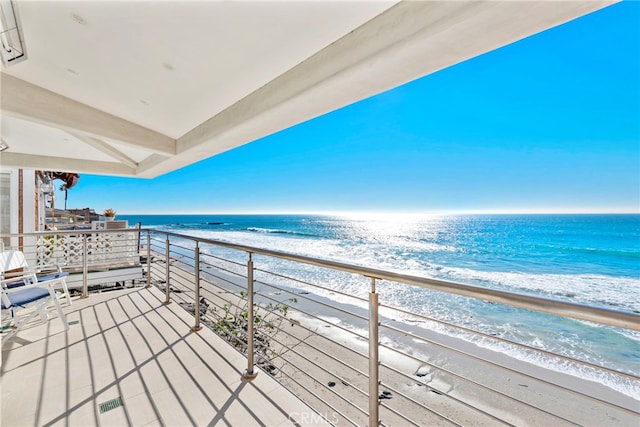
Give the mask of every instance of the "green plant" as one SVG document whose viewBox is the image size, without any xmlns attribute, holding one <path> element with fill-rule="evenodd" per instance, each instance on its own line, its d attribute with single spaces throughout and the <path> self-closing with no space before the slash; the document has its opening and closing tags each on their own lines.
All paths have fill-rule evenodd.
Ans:
<svg viewBox="0 0 640 427">
<path fill-rule="evenodd" d="M 289 311 L 289 307 L 286 303 L 297 303 L 297 298 L 290 298 L 284 302 L 272 303 L 263 306 L 258 303 L 254 303 L 254 351 L 256 364 L 273 376 L 277 370 L 271 361 L 281 355 L 271 346 L 271 340 L 281 331 L 283 322 L 288 321 L 286 317 Z M 241 291 L 242 305 L 225 304 L 222 308 L 213 307 L 215 320 L 204 319 L 203 322 L 207 325 L 217 334 L 243 353 L 247 354 L 248 322 L 248 307 L 247 292 Z"/>
<path fill-rule="evenodd" d="M 103 215 L 107 217 L 115 217 L 116 215 L 116 211 L 110 208 L 108 208 L 104 210 Z"/>
</svg>

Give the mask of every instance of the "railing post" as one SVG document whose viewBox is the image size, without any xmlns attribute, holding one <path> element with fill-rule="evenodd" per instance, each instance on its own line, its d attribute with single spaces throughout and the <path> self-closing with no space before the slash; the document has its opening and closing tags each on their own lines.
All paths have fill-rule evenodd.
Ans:
<svg viewBox="0 0 640 427">
<path fill-rule="evenodd" d="M 151 232 L 147 231 L 147 283 L 145 287 L 146 288 L 150 288 L 151 286 L 151 240 L 150 233 Z"/>
<path fill-rule="evenodd" d="M 371 291 L 369 295 L 369 427 L 377 427 L 379 424 L 379 315 L 378 295 L 376 292 L 376 279 L 371 277 Z"/>
<path fill-rule="evenodd" d="M 83 236 L 83 281 L 82 294 L 81 298 L 88 298 L 88 237 L 86 233 Z"/>
<path fill-rule="evenodd" d="M 170 242 L 168 234 L 166 237 L 165 250 L 165 300 L 164 305 L 167 305 L 171 303 L 170 298 L 170 286 L 169 282 L 170 278 Z"/>
<path fill-rule="evenodd" d="M 252 257 L 252 253 L 249 252 L 249 256 L 247 264 L 247 342 L 247 370 L 245 370 L 242 376 L 243 380 L 250 381 L 256 378 L 257 374 L 254 370 L 254 292 L 253 288 L 254 282 L 253 276 L 254 270 Z"/>
<path fill-rule="evenodd" d="M 202 329 L 200 325 L 200 257 L 199 242 L 196 241 L 196 245 L 194 251 L 195 267 L 194 276 L 195 288 L 194 305 L 195 325 L 191 329 L 192 332 L 196 332 Z"/>
</svg>

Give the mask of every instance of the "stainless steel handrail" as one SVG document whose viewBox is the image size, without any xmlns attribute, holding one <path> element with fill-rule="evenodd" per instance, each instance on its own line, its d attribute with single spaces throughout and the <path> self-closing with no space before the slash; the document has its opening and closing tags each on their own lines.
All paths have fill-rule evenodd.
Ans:
<svg viewBox="0 0 640 427">
<path fill-rule="evenodd" d="M 541 312 L 633 330 L 640 331 L 640 315 L 606 308 L 596 307 L 522 294 L 486 288 L 465 284 L 397 273 L 389 271 L 288 253 L 209 239 L 185 235 L 178 233 L 155 230 L 148 230 L 152 233 L 157 233 L 260 255 L 264 255 L 306 264 L 333 269 L 377 279 L 403 283 L 429 289 L 488 301 Z"/>
<path fill-rule="evenodd" d="M 247 290 L 249 296 L 247 349 L 248 367 L 243 376 L 245 380 L 252 378 L 253 358 L 252 330 L 253 322 L 253 270 L 252 255 L 262 255 L 363 276 L 371 280 L 371 288 L 369 292 L 369 298 L 368 371 L 368 425 L 381 425 L 380 414 L 381 402 L 378 396 L 380 383 L 379 370 L 381 365 L 378 352 L 381 345 L 378 335 L 379 320 L 377 295 L 375 291 L 376 280 L 386 280 L 503 304 L 581 320 L 594 321 L 602 324 L 640 331 L 640 316 L 619 311 L 553 300 L 503 291 L 482 288 L 474 286 L 413 276 L 343 263 L 225 242 L 158 230 L 154 232 L 165 236 L 195 242 L 196 246 L 203 244 L 235 250 L 248 254 L 250 268 L 247 272 L 248 283 Z M 515 398 L 518 402 L 554 417 L 571 422 L 559 415 Z M 496 417 L 489 412 L 470 406 L 491 418 Z M 383 405 L 386 409 L 396 412 L 393 408 Z M 460 401 L 465 407 L 470 405 L 466 402 Z M 586 398 L 595 398 L 586 394 Z M 604 405 L 610 403 L 603 400 Z M 402 414 L 397 414 L 407 420 Z M 458 353 L 471 356 L 463 352 Z"/>
<path fill-rule="evenodd" d="M 369 332 L 368 337 L 369 343 L 367 356 L 369 367 L 367 375 L 368 381 L 368 415 L 369 425 L 379 425 L 381 404 L 378 394 L 381 383 L 378 368 L 392 369 L 379 361 L 379 350 L 387 347 L 379 341 L 379 327 L 394 330 L 391 326 L 379 323 L 379 307 L 387 307 L 378 303 L 375 282 L 386 280 L 517 307 L 634 330 L 640 330 L 640 318 L 637 314 L 519 294 L 452 282 L 425 278 L 333 261 L 248 246 L 153 229 L 124 229 L 119 230 L 79 230 L 49 231 L 20 234 L 24 236 L 33 235 L 71 234 L 82 235 L 105 233 L 147 233 L 147 246 L 142 252 L 147 254 L 147 285 L 152 283 L 152 252 L 157 255 L 164 251 L 165 266 L 153 266 L 157 278 L 164 273 L 166 302 L 170 297 L 170 279 L 178 286 L 183 279 L 186 287 L 192 286 L 195 322 L 194 331 L 200 328 L 200 290 L 201 256 L 200 247 L 205 244 L 239 251 L 248 254 L 247 273 L 247 290 L 249 298 L 248 312 L 247 369 L 244 373 L 245 379 L 250 379 L 257 374 L 253 369 L 253 330 L 253 304 L 251 300 L 253 296 L 254 270 L 282 277 L 286 276 L 253 267 L 252 255 L 260 255 L 355 274 L 370 279 L 369 300 L 369 312 L 366 318 L 354 313 L 349 313 L 359 319 L 368 320 Z M 176 263 L 175 269 L 170 267 L 171 245 L 184 250 L 188 253 L 177 257 L 182 261 Z M 500 394 L 501 392 L 460 376 L 464 380 Z M 395 389 L 391 389 L 395 395 L 411 400 L 411 396 L 406 396 Z M 397 413 L 391 406 L 381 405 L 408 421 L 403 414 Z M 151 239 L 151 234 L 165 238 L 161 242 Z M 476 357 L 455 349 L 457 353 L 476 359 Z M 348 295 L 366 302 L 366 297 Z M 473 407 L 487 415 L 493 417 L 491 413 Z M 540 411 L 546 412 L 544 408 L 531 406 Z M 182 297 L 188 304 L 191 297 Z M 607 400 L 595 399 L 607 405 Z M 176 238 L 176 242 L 170 242 L 170 237 Z M 552 416 L 563 418 L 549 411 Z M 179 271 L 186 271 L 186 275 L 181 275 Z M 522 400 L 523 405 L 532 406 Z M 257 296 L 263 297 L 258 289 Z M 411 377 L 398 371 L 407 378 Z M 462 405 L 469 405 L 461 400 Z M 86 247 L 84 259 L 86 263 Z"/>
<path fill-rule="evenodd" d="M 561 301 L 458 283 L 409 275 L 334 261 L 232 243 L 171 232 L 152 229 L 118 229 L 117 232 L 137 233 L 142 232 L 155 233 L 242 251 L 255 254 L 264 255 L 306 264 L 333 269 L 377 279 L 409 284 L 425 288 L 449 293 L 546 313 L 628 329 L 640 331 L 640 315 L 622 311 Z M 59 231 L 46 231 L 27 233 L 21 233 L 22 236 L 32 236 L 58 234 L 101 233 L 113 233 L 115 230 L 63 230 Z M 1 234 L 0 237 L 11 237 L 13 234 Z"/>
</svg>

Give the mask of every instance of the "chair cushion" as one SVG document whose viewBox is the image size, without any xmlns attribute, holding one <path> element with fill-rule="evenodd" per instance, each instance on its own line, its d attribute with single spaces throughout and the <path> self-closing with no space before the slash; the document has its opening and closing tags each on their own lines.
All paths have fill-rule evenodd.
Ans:
<svg viewBox="0 0 640 427">
<path fill-rule="evenodd" d="M 31 281 L 26 281 L 29 280 L 22 277 L 6 283 L 5 284 L 6 288 L 11 289 L 18 287 L 24 286 L 30 282 Z"/>
<path fill-rule="evenodd" d="M 67 272 L 58 272 L 54 273 L 37 276 L 38 283 L 58 279 L 65 278 L 70 274 Z M 21 277 L 11 281 L 5 283 L 6 288 L 11 289 L 18 287 L 24 286 L 28 284 L 31 284 L 32 280 L 28 277 Z"/>
<path fill-rule="evenodd" d="M 43 282 L 51 280 L 58 279 L 65 277 L 66 277 L 70 274 L 67 272 L 59 272 L 55 273 L 49 274 L 38 276 L 37 275 L 38 282 Z"/>
<path fill-rule="evenodd" d="M 4 301 L 2 303 L 0 308 L 5 309 L 15 306 L 23 306 L 27 304 L 50 296 L 49 292 L 46 288 L 36 287 L 27 287 L 25 289 L 11 293 L 8 293 L 7 296 L 11 303 L 9 307 L 6 307 Z"/>
</svg>

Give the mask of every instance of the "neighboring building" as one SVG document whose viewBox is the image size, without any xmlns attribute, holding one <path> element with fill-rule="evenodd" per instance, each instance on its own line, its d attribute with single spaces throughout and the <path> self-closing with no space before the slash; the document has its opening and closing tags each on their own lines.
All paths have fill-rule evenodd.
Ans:
<svg viewBox="0 0 640 427">
<path fill-rule="evenodd" d="M 96 221 L 101 220 L 101 216 L 92 209 L 90 208 L 85 208 L 81 209 L 66 209 L 69 214 L 75 215 L 78 223 L 82 223 L 87 224 L 93 222 L 91 221 Z"/>
<path fill-rule="evenodd" d="M 52 209 L 48 207 L 46 208 L 45 223 L 45 228 L 48 229 L 54 227 L 58 229 L 64 228 L 70 226 L 75 226 L 78 222 L 77 216 L 65 210 L 59 209 Z"/>
<path fill-rule="evenodd" d="M 62 222 L 67 223 L 71 217 L 75 222 L 75 215 L 55 208 L 55 191 L 54 178 L 55 173 L 9 167 L 0 166 L 0 234 L 19 233 L 28 233 L 36 231 L 43 231 Z M 23 238 L 2 238 L 3 246 L 21 247 L 26 243 Z M 94 215 L 88 215 L 88 222 L 99 217 L 92 209 L 86 209 Z"/>
</svg>

